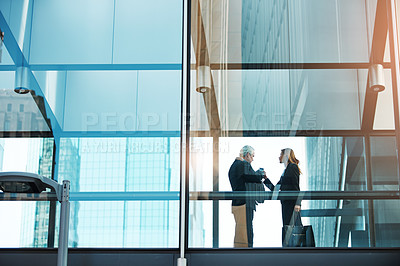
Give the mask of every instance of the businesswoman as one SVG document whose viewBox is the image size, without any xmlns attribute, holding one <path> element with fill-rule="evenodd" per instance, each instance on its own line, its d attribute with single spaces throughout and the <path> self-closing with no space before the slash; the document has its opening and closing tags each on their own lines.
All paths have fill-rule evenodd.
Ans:
<svg viewBox="0 0 400 266">
<path fill-rule="evenodd" d="M 287 149 L 282 149 L 279 158 L 279 162 L 285 164 L 285 170 L 276 186 L 280 185 L 280 191 L 300 191 L 299 182 L 299 177 L 301 173 L 300 169 L 298 165 L 300 161 L 296 158 L 292 149 L 286 148 Z M 302 226 L 301 218 L 300 214 L 301 206 L 301 198 L 296 200 L 281 200 L 282 212 L 282 216 L 283 226 L 287 225 L 291 225 Z M 275 187 L 268 178 L 265 178 L 264 183 L 272 192 L 275 188 Z"/>
</svg>

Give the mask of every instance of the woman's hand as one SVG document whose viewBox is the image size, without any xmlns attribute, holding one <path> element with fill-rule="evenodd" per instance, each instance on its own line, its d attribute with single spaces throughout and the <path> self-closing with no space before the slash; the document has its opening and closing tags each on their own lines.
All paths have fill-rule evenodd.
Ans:
<svg viewBox="0 0 400 266">
<path fill-rule="evenodd" d="M 299 212 L 300 212 L 301 208 L 301 206 L 299 205 L 295 205 L 294 210 L 294 211 Z"/>
</svg>

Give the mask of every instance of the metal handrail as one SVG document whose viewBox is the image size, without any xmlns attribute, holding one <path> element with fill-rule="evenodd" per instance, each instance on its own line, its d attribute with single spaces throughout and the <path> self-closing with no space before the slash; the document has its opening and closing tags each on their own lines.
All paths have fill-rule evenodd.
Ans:
<svg viewBox="0 0 400 266">
<path fill-rule="evenodd" d="M 247 197 L 254 197 L 261 198 L 265 200 L 294 200 L 298 199 L 307 200 L 383 200 L 400 200 L 400 191 L 286 191 L 272 192 L 268 191 L 262 192 L 254 192 L 210 191 L 198 191 L 189 193 L 190 200 L 221 200 L 244 199 Z M 179 191 L 139 191 L 137 192 L 70 192 L 70 201 L 137 201 L 160 200 L 179 200 Z M 17 201 L 17 200 L 30 201 L 53 201 L 57 200 L 57 195 L 53 192 L 44 192 L 39 194 L 33 193 L 0 193 L 0 200 Z"/>
</svg>

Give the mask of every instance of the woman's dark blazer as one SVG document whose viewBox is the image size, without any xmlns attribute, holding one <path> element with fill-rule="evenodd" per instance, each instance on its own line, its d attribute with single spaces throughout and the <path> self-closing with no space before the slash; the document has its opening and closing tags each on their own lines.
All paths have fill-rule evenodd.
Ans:
<svg viewBox="0 0 400 266">
<path fill-rule="evenodd" d="M 286 168 L 277 185 L 281 185 L 280 188 L 281 191 L 300 191 L 299 183 L 299 179 L 300 173 L 298 165 L 293 163 L 289 163 Z M 264 183 L 272 192 L 275 188 L 275 187 L 271 182 L 269 179 L 265 179 Z M 297 200 L 295 205 L 301 205 L 301 200 Z"/>
</svg>

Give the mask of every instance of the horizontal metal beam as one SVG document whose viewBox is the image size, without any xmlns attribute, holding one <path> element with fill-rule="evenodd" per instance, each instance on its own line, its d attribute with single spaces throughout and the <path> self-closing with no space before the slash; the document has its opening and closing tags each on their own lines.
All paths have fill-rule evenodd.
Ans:
<svg viewBox="0 0 400 266">
<path fill-rule="evenodd" d="M 343 137 L 347 136 L 352 137 L 361 137 L 365 136 L 366 132 L 359 130 L 298 130 L 294 131 L 288 130 L 223 130 L 220 132 L 220 136 L 229 137 L 287 137 L 291 136 L 314 137 Z M 395 130 L 375 130 L 371 132 L 368 132 L 370 136 L 395 136 Z M 191 137 L 212 137 L 213 132 L 206 130 L 195 130 L 191 132 Z"/>
<path fill-rule="evenodd" d="M 0 201 L 58 201 L 57 194 L 54 192 L 44 192 L 40 193 L 0 193 Z"/>
<path fill-rule="evenodd" d="M 287 63 L 283 62 L 281 63 L 211 63 L 210 66 L 212 70 L 277 70 L 300 69 L 318 70 L 329 69 L 368 69 L 371 64 L 369 62 L 359 63 Z M 391 68 L 389 61 L 384 63 L 382 63 L 384 68 Z M 197 67 L 193 64 L 190 69 L 194 69 Z"/>
<path fill-rule="evenodd" d="M 369 63 L 214 63 L 210 65 L 211 70 L 275 70 L 306 69 L 310 70 L 337 69 L 337 70 L 344 69 L 368 69 L 371 64 Z M 164 64 L 31 64 L 29 68 L 33 71 L 111 71 L 124 70 L 128 71 L 130 70 L 134 71 L 163 70 L 182 70 L 182 64 L 172 64 L 166 63 Z M 16 65 L 1 65 L 0 70 L 9 71 L 16 71 Z M 390 62 L 381 63 L 385 69 L 391 69 Z M 190 69 L 196 70 L 196 64 L 192 64 Z"/>
<path fill-rule="evenodd" d="M 53 132 L 51 131 L 0 131 L 0 138 L 44 138 L 52 138 L 53 136 Z"/>
<path fill-rule="evenodd" d="M 164 64 L 31 64 L 29 68 L 33 71 L 113 71 L 128 70 L 136 71 L 147 70 L 177 70 L 182 71 L 182 64 L 174 64 L 166 63 Z"/>
<path fill-rule="evenodd" d="M 220 191 L 216 192 L 208 191 L 202 191 L 200 192 L 190 192 L 190 200 L 221 200 L 244 199 L 247 197 L 256 197 L 265 200 L 287 200 L 291 199 L 314 200 L 337 200 L 341 199 L 356 200 L 400 200 L 400 191 L 289 191 L 271 192 L 267 191 L 263 192 L 242 192 Z M 70 201 L 142 201 L 179 200 L 180 195 L 179 191 L 151 191 L 147 192 L 70 192 Z M 42 193 L 0 193 L 0 201 L 50 201 L 57 200 L 56 194 L 51 192 L 44 192 Z"/>
<path fill-rule="evenodd" d="M 88 138 L 86 137 L 95 138 L 102 138 L 125 137 L 162 137 L 180 137 L 181 132 L 177 130 L 175 131 L 62 131 L 59 136 L 62 138 L 73 137 L 77 137 Z"/>
<path fill-rule="evenodd" d="M 179 191 L 171 192 L 156 191 L 152 192 L 70 192 L 70 201 L 145 201 L 152 200 L 150 201 L 157 200 L 179 200 L 180 193 Z"/>
<path fill-rule="evenodd" d="M 398 200 L 400 199 L 400 191 L 291 191 L 269 192 L 270 191 L 260 192 L 211 192 L 202 191 L 200 192 L 190 192 L 190 200 L 221 200 L 244 199 L 247 197 L 251 197 L 266 200 L 295 200 L 299 199 L 304 200 L 338 200 L 342 199 L 355 200 L 365 200 L 369 199 L 374 200 L 387 200 L 391 199 Z"/>
<path fill-rule="evenodd" d="M 246 130 L 242 131 L 238 130 L 224 130 L 220 132 L 220 136 L 237 137 L 287 137 L 292 136 L 315 137 L 337 137 L 354 136 L 363 137 L 366 133 L 361 130 L 297 130 L 294 134 L 289 130 Z M 91 137 L 89 138 L 98 137 L 102 138 L 125 137 L 180 137 L 180 131 L 63 131 L 59 133 L 59 137 L 80 137 L 84 138 Z M 50 131 L 42 132 L 32 131 L 33 132 L 16 131 L 12 132 L 9 131 L 5 132 L 0 132 L 0 138 L 21 137 L 53 137 L 53 133 Z M 370 136 L 376 137 L 383 136 L 381 137 L 395 136 L 395 130 L 376 130 L 369 133 Z M 191 137 L 211 137 L 215 136 L 215 131 L 199 131 L 191 131 Z"/>
<path fill-rule="evenodd" d="M 307 210 L 302 209 L 301 212 L 301 216 L 304 217 L 328 217 L 349 216 L 362 216 L 363 214 L 363 209 L 359 208 L 353 208 L 351 209 L 305 209 Z"/>
</svg>

